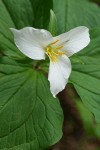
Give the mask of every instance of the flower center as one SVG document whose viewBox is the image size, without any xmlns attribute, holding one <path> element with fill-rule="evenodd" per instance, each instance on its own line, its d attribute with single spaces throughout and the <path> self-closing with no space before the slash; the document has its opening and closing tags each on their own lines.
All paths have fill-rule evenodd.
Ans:
<svg viewBox="0 0 100 150">
<path fill-rule="evenodd" d="M 60 45 L 56 46 L 58 45 L 55 46 L 55 44 L 60 40 L 57 40 L 47 46 L 45 50 L 46 54 L 48 55 L 52 62 L 57 62 L 58 60 L 59 59 L 56 57 L 61 56 L 66 53 L 61 51 L 61 49 L 64 47 Z"/>
</svg>

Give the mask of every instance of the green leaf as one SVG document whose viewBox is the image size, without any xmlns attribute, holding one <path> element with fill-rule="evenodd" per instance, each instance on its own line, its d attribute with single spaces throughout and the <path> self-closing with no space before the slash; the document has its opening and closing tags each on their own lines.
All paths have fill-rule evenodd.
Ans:
<svg viewBox="0 0 100 150">
<path fill-rule="evenodd" d="M 5 55 L 12 57 L 19 58 L 21 58 L 25 57 L 16 47 L 14 44 L 13 40 L 13 36 L 10 30 L 11 27 L 15 28 L 20 29 L 27 26 L 32 26 L 38 28 L 48 28 L 50 12 L 50 9 L 52 9 L 52 0 L 48 1 L 44 0 L 12 0 L 6 1 L 8 0 L 3 0 L 1 1 L 0 2 L 0 52 L 1 50 L 4 54 Z"/>
<path fill-rule="evenodd" d="M 6 57 L 4 57 L 0 59 L 0 149 L 2 150 L 6 149 L 6 150 L 10 149 L 15 150 L 23 150 L 21 149 L 28 150 L 45 150 L 60 139 L 62 135 L 62 130 L 63 114 L 60 106 L 58 100 L 53 98 L 49 90 L 48 82 L 46 78 L 39 72 L 35 70 L 33 70 L 32 65 L 22 64 L 19 63 Z"/>
<path fill-rule="evenodd" d="M 58 99 L 54 99 L 51 94 L 49 88 L 49 84 L 46 77 L 38 70 L 34 70 L 36 69 L 32 66 L 36 63 L 29 59 L 24 56 L 15 46 L 13 36 L 10 30 L 11 27 L 19 29 L 28 26 L 33 26 L 38 28 L 44 28 L 48 27 L 50 11 L 52 5 L 52 1 L 47 2 L 42 0 L 38 1 L 34 0 L 11 0 L 7 1 L 5 0 L 1 0 L 0 3 L 0 149 L 3 150 L 23 150 L 21 149 L 28 150 L 46 150 L 50 146 L 57 142 L 62 136 L 63 113 L 60 105 Z M 46 6 L 47 3 L 51 5 Z M 39 3 L 41 5 L 38 7 Z"/>
<path fill-rule="evenodd" d="M 99 26 L 100 26 L 100 8 L 95 4 L 94 3 L 83 0 L 53 0 L 53 10 L 57 18 L 58 28 L 58 34 L 61 34 L 63 32 L 68 31 L 68 30 L 73 28 L 77 26 L 83 25 L 89 27 L 89 28 L 93 28 Z"/>
<path fill-rule="evenodd" d="M 24 7 L 30 5 L 29 1 L 27 0 L 28 1 L 20 0 L 22 1 L 18 0 L 13 0 L 15 1 L 11 0 L 7 1 L 6 0 L 2 0 L 1 2 L 0 0 L 0 51 L 1 51 L 6 55 L 12 57 L 22 58 L 23 57 L 22 53 L 18 50 L 14 44 L 13 40 L 13 36 L 10 30 L 11 27 L 18 28 L 22 28 L 20 27 L 26 26 L 30 24 L 31 26 L 31 22 L 29 20 L 29 13 L 31 14 L 32 11 L 30 6 L 30 8 L 28 7 Z M 31 19 L 32 21 L 32 16 Z"/>
<path fill-rule="evenodd" d="M 91 30 L 91 42 L 89 46 L 76 55 L 78 57 L 72 56 L 71 58 L 73 69 L 70 79 L 70 81 L 74 86 L 82 100 L 89 110 L 95 115 L 96 121 L 100 123 L 100 29 L 93 29 L 95 30 Z M 80 25 L 89 27 L 90 28 L 95 28 L 100 27 L 100 8 L 95 4 L 91 2 L 84 0 L 85 1 L 79 0 L 53 0 L 53 10 L 57 18 L 58 28 L 58 34 L 66 31 L 77 26 L 81 26 Z"/>
<path fill-rule="evenodd" d="M 91 42 L 89 46 L 80 52 L 78 54 L 79 58 L 85 63 L 81 64 L 83 63 L 74 63 L 73 66 L 73 70 L 71 75 L 70 80 L 73 84 L 81 98 L 83 102 L 87 107 L 95 116 L 97 122 L 100 123 L 100 41 L 100 29 L 93 29 L 95 30 L 91 30 L 90 35 L 91 33 Z"/>
<path fill-rule="evenodd" d="M 33 12 L 33 10 L 30 0 L 9 0 L 9 2 L 6 0 L 2 0 L 2 2 L 4 6 L 6 11 L 9 15 L 15 27 L 18 29 L 22 28 L 26 26 L 32 26 L 33 24 L 34 17 Z"/>
<path fill-rule="evenodd" d="M 50 18 L 50 9 L 52 9 L 53 5 L 53 4 L 52 0 L 30 0 L 31 3 L 33 7 L 34 15 L 34 19 L 33 26 L 37 28 L 43 28 L 48 29 L 48 26 Z"/>
<path fill-rule="evenodd" d="M 49 27 L 48 27 L 50 32 L 51 32 L 54 37 L 56 35 L 57 27 L 57 20 L 55 15 L 53 11 L 51 9 L 50 11 L 50 18 Z"/>
<path fill-rule="evenodd" d="M 93 124 L 93 116 L 91 112 L 86 108 L 80 100 L 80 99 L 77 101 L 76 102 L 77 106 L 80 113 L 81 118 L 83 123 L 83 125 L 85 129 L 88 134 L 88 135 L 92 136 L 96 136 L 95 133 L 95 129 L 96 125 Z"/>
</svg>

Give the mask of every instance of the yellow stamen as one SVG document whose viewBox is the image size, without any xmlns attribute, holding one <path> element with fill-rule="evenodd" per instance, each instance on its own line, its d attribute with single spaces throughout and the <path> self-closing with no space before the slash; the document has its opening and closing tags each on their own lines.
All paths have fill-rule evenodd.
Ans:
<svg viewBox="0 0 100 150">
<path fill-rule="evenodd" d="M 58 45 L 57 47 L 57 45 L 53 46 L 55 44 L 60 40 L 57 40 L 47 46 L 45 50 L 46 53 L 50 58 L 52 62 L 57 62 L 58 60 L 58 56 L 61 56 L 66 53 L 61 51 L 60 50 L 64 47 L 62 45 Z"/>
<path fill-rule="evenodd" d="M 66 53 L 64 52 L 57 52 L 58 55 L 62 55 Z"/>
<path fill-rule="evenodd" d="M 58 50 L 59 50 L 63 48 L 63 46 L 59 46 L 55 49 Z"/>
<path fill-rule="evenodd" d="M 51 57 L 51 53 L 49 52 L 46 53 Z"/>
<path fill-rule="evenodd" d="M 59 40 L 57 40 L 51 43 L 52 45 L 57 43 Z"/>
<path fill-rule="evenodd" d="M 49 51 L 49 47 L 47 47 L 46 50 Z"/>
<path fill-rule="evenodd" d="M 56 56 L 52 55 L 51 58 L 51 59 L 53 62 L 57 62 L 58 60 Z"/>
</svg>

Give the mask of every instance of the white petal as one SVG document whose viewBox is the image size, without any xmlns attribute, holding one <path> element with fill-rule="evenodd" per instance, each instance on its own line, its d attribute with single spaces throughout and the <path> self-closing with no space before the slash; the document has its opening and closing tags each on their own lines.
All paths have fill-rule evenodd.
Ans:
<svg viewBox="0 0 100 150">
<path fill-rule="evenodd" d="M 46 45 L 47 46 L 52 40 L 52 36 L 48 31 L 41 29 L 42 30 L 38 29 L 35 29 L 31 27 L 28 27 L 24 28 L 20 30 L 18 30 L 11 28 L 12 33 L 13 31 L 14 36 L 14 40 L 16 45 L 22 53 L 31 58 L 31 59 L 35 59 L 39 60 L 41 59 L 45 59 L 44 49 Z"/>
<path fill-rule="evenodd" d="M 66 55 L 63 55 L 58 58 L 59 60 L 56 62 L 54 62 L 50 61 L 49 72 L 48 80 L 50 81 L 50 88 L 51 92 L 55 98 L 55 94 L 56 95 L 65 88 L 66 85 L 68 81 L 69 76 L 71 72 L 71 63 L 69 59 Z"/>
<path fill-rule="evenodd" d="M 57 40 L 58 38 L 59 42 L 59 43 L 56 44 L 62 45 L 64 46 L 63 48 L 64 52 L 65 50 L 68 57 L 76 53 L 84 48 L 89 44 L 90 40 L 89 33 L 89 29 L 87 27 L 83 26 L 78 26 L 80 27 L 77 27 L 73 29 L 68 32 L 62 34 L 54 38 L 54 40 Z"/>
</svg>

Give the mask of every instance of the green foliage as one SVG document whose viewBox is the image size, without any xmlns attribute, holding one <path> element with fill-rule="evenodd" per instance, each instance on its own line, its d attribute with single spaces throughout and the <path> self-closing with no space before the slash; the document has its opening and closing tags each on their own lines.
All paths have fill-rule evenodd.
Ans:
<svg viewBox="0 0 100 150">
<path fill-rule="evenodd" d="M 69 30 L 70 29 L 74 28 L 74 27 L 82 25 L 82 26 L 86 26 L 90 28 L 95 28 L 93 27 L 99 26 L 100 28 L 100 10 L 98 6 L 96 4 L 88 2 L 89 1 L 83 0 L 53 0 L 53 10 L 57 18 L 57 20 L 58 34 Z"/>
<path fill-rule="evenodd" d="M 70 80 L 74 85 L 83 102 L 88 108 L 91 112 L 93 112 L 96 118 L 96 121 L 100 123 L 100 56 L 99 58 L 100 54 L 100 29 L 93 29 L 95 30 L 91 30 L 90 35 L 91 33 L 91 42 L 89 46 L 79 53 L 78 54 L 79 58 L 85 63 L 81 64 L 79 63 L 73 64 L 73 70 L 71 75 Z"/>
<path fill-rule="evenodd" d="M 33 7 L 34 17 L 34 19 L 33 26 L 37 28 L 43 28 L 48 29 L 48 26 L 50 18 L 50 9 L 52 9 L 53 5 L 53 4 L 52 0 L 30 0 L 31 3 Z"/>
<path fill-rule="evenodd" d="M 34 9 L 32 3 L 36 4 L 35 0 L 31 3 L 29 0 L 25 1 L 15 0 L 10 0 L 8 1 L 4 0 L 0 2 L 0 54 L 1 52 L 0 61 L 0 149 L 2 150 L 6 149 L 19 150 L 25 149 L 23 150 L 46 150 L 50 146 L 57 142 L 61 138 L 62 132 L 63 114 L 58 100 L 53 98 L 50 92 L 49 88 L 49 84 L 45 76 L 41 73 L 33 68 L 34 62 L 26 57 L 18 50 L 14 44 L 13 40 L 13 36 L 10 30 L 10 27 L 19 28 L 17 29 L 27 26 L 32 26 L 35 20 L 40 20 L 40 28 L 46 20 L 42 17 L 41 21 L 39 18 L 34 18 Z M 49 9 L 49 4 L 48 7 Z"/>
<path fill-rule="evenodd" d="M 57 20 L 55 15 L 53 11 L 51 9 L 50 11 L 50 18 L 49 27 L 48 27 L 50 32 L 51 32 L 54 37 L 56 35 L 57 27 Z"/>
<path fill-rule="evenodd" d="M 91 28 L 90 35 L 91 33 L 91 42 L 89 46 L 75 56 L 71 57 L 73 69 L 70 79 L 70 81 L 74 86 L 77 91 L 83 102 L 87 107 L 95 116 L 97 121 L 100 123 L 100 27 L 100 10 L 98 6 L 85 0 L 43 0 L 1 0 L 0 3 L 0 150 L 23 150 L 45 150 L 60 139 L 62 135 L 63 114 L 58 99 L 55 100 L 50 93 L 49 84 L 46 78 L 40 71 L 35 69 L 33 66 L 35 62 L 26 57 L 18 50 L 14 44 L 12 34 L 9 28 L 13 27 L 19 29 L 28 26 L 32 26 L 38 28 L 43 28 L 47 29 L 49 25 L 49 29 L 54 35 L 57 27 L 57 34 L 62 33 L 70 29 L 80 25 L 84 25 Z M 97 132 L 99 137 L 100 133 L 98 132 L 99 128 L 99 124 L 96 128 L 95 132 Z M 54 13 L 51 10 L 51 17 L 50 14 L 50 10 L 53 9 Z M 47 70 L 47 66 L 44 64 L 46 70 Z"/>
<path fill-rule="evenodd" d="M 13 23 L 15 27 L 19 29 L 24 27 L 25 26 L 32 26 L 33 20 L 34 20 L 33 9 L 31 4 L 29 0 L 10 0 L 6 1 L 8 0 L 3 0 L 2 2 L 4 6 L 3 10 L 4 8 L 6 12 L 10 17 L 12 19 L 10 19 Z"/>
<path fill-rule="evenodd" d="M 58 0 L 53 0 L 54 4 L 54 11 L 57 17 L 58 33 L 66 32 L 65 31 L 80 25 L 84 25 L 92 29 L 90 33 L 91 37 L 91 42 L 87 48 L 86 48 L 76 55 L 78 57 L 72 56 L 71 61 L 72 59 L 73 70 L 70 79 L 70 81 L 74 86 L 77 91 L 83 102 L 94 115 L 95 115 L 96 121 L 100 123 L 100 27 L 99 29 L 100 23 L 100 9 L 96 4 L 88 2 L 89 1 L 73 0 L 62 0 L 64 1 Z M 96 28 L 94 29 L 91 28 Z M 75 62 L 76 60 L 76 64 Z"/>
<path fill-rule="evenodd" d="M 58 100 L 53 99 L 51 94 L 50 93 L 48 83 L 46 78 L 40 73 L 32 69 L 32 65 L 28 66 L 27 64 L 20 64 L 17 62 L 8 58 L 9 57 L 4 57 L 0 59 L 0 73 L 1 71 L 0 78 L 0 149 L 2 150 L 5 148 L 9 149 L 12 148 L 13 150 L 17 149 L 21 150 L 22 149 L 26 149 L 26 150 L 30 149 L 43 150 L 47 148 L 51 145 L 58 141 L 62 134 L 61 127 L 62 129 L 62 122 L 63 120 L 62 111 L 58 102 Z"/>
<path fill-rule="evenodd" d="M 77 106 L 80 112 L 81 117 L 83 122 L 84 127 L 86 131 L 87 134 L 88 132 L 88 135 L 94 137 L 94 136 L 98 138 L 100 138 L 100 124 L 97 124 L 93 118 L 93 116 L 91 112 L 84 106 L 86 105 L 82 105 L 84 104 L 79 100 L 77 102 Z"/>
<path fill-rule="evenodd" d="M 93 116 L 89 110 L 87 109 L 86 108 L 80 100 L 77 101 L 77 106 L 80 112 L 81 117 L 84 125 L 84 127 L 87 133 L 91 135 L 94 135 L 94 127 L 93 120 Z"/>
</svg>

